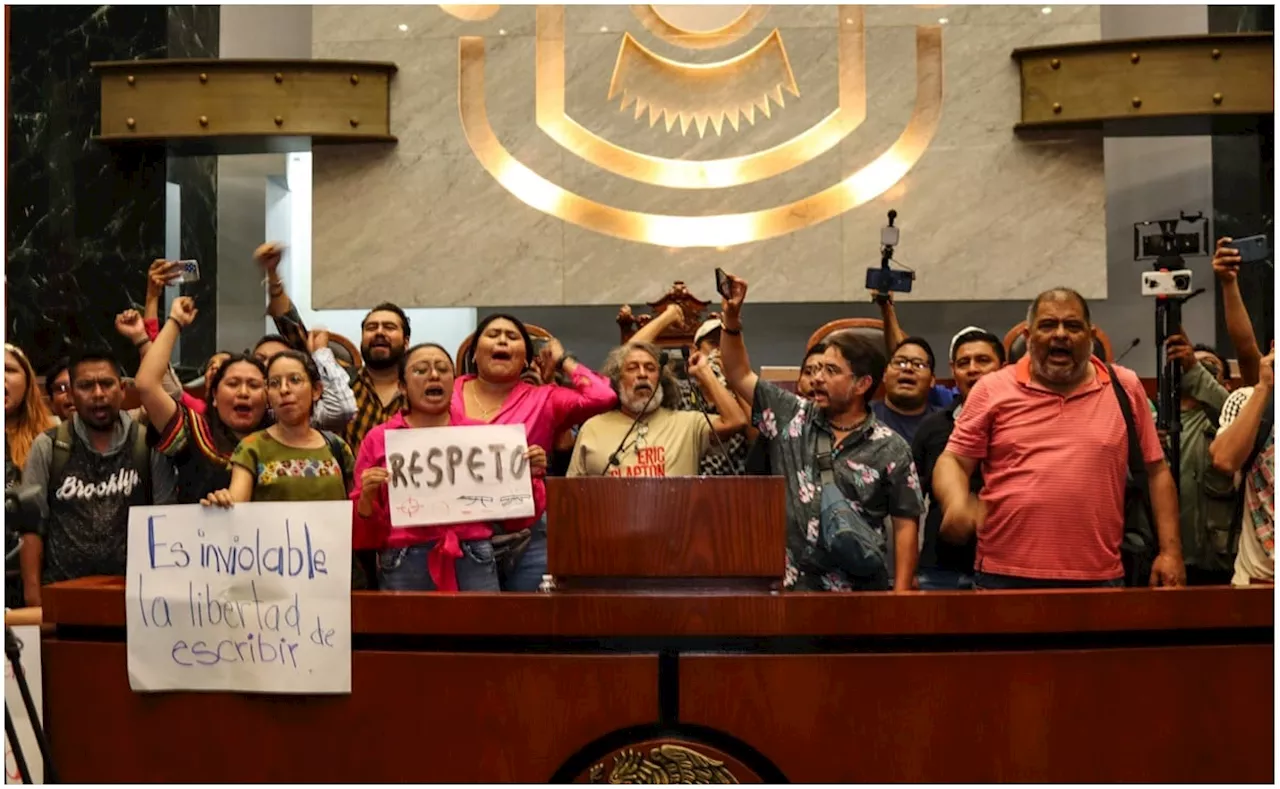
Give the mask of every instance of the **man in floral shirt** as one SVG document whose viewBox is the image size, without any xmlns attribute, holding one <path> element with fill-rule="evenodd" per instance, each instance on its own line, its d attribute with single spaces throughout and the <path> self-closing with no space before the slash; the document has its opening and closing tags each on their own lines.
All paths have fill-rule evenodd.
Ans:
<svg viewBox="0 0 1280 789">
<path fill-rule="evenodd" d="M 734 392 L 752 406 L 752 422 L 768 440 L 771 469 L 787 482 L 787 530 L 785 588 L 809 591 L 887 589 L 890 568 L 876 578 L 852 578 L 829 561 L 811 565 L 798 560 L 813 546 L 820 547 L 821 485 L 817 459 L 819 434 L 831 437 L 834 481 L 856 513 L 883 537 L 886 517 L 893 523 L 894 589 L 901 592 L 913 588 L 918 555 L 917 534 L 923 503 L 920 486 L 907 442 L 877 420 L 867 407 L 867 400 L 878 386 L 887 362 L 872 342 L 849 333 L 835 333 L 814 348 L 823 355 L 812 379 L 812 399 L 806 400 L 758 378 L 751 368 L 742 337 L 741 307 L 747 291 L 746 281 L 729 276 L 730 297 L 723 302 L 721 355 L 724 373 Z"/>
</svg>

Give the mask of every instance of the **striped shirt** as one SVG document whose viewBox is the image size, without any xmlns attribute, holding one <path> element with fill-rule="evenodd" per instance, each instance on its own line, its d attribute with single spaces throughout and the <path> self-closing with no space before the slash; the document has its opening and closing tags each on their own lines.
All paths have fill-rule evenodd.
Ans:
<svg viewBox="0 0 1280 789">
<path fill-rule="evenodd" d="M 1124 519 L 1124 492 L 1127 473 L 1127 430 L 1104 364 L 1093 358 L 1094 379 L 1066 397 L 1048 390 L 1031 380 L 1029 356 L 981 379 L 970 393 L 947 446 L 949 453 L 980 461 L 985 485 L 980 495 L 988 514 L 979 532 L 975 567 L 979 572 L 1051 580 L 1110 580 L 1123 576 L 1120 551 Z M 1143 457 L 1148 464 L 1163 460 L 1163 453 L 1149 409 L 1141 408 L 1147 398 L 1138 377 L 1129 369 L 1114 367 L 1132 406 Z"/>
</svg>

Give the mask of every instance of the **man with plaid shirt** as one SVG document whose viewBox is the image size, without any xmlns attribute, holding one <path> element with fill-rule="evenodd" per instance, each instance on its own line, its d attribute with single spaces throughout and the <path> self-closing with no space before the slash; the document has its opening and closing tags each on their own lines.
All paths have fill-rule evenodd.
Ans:
<svg viewBox="0 0 1280 789">
<path fill-rule="evenodd" d="M 407 348 L 410 332 L 409 320 L 401 308 L 391 303 L 383 303 L 371 310 L 362 323 L 361 354 L 364 365 L 354 372 L 349 371 L 351 392 L 355 401 L 355 415 L 343 428 L 343 437 L 353 452 L 357 453 L 364 438 L 373 428 L 389 419 L 405 407 L 405 398 L 399 387 L 398 365 Z M 308 331 L 284 289 L 278 270 L 283 250 L 278 244 L 270 243 L 260 247 L 254 256 L 266 272 L 269 291 L 268 314 L 272 316 L 280 333 L 291 347 L 307 350 Z"/>
</svg>

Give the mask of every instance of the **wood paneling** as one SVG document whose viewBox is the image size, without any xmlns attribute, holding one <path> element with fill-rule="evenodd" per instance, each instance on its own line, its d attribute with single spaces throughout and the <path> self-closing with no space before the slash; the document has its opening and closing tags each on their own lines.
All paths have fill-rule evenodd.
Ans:
<svg viewBox="0 0 1280 789">
<path fill-rule="evenodd" d="M 345 696 L 299 696 L 204 693 L 136 694 L 128 686 L 125 644 L 44 640 L 45 715 L 52 734 L 53 755 L 62 780 L 69 783 L 154 782 L 271 783 L 544 782 L 579 748 L 619 727 L 651 722 L 657 715 L 657 658 L 653 655 L 504 655 L 453 653 L 355 652 L 352 661 L 352 694 Z"/>
<path fill-rule="evenodd" d="M 1111 633 L 1271 628 L 1274 621 L 1274 589 L 1205 587 L 1177 589 L 1053 590 L 1034 592 L 972 592 L 725 594 L 679 593 L 644 595 L 629 593 L 559 594 L 354 592 L 351 600 L 353 631 L 359 634 L 395 634 L 431 636 L 467 636 L 491 634 L 526 637 L 737 636 L 769 637 L 822 636 L 901 636 Z M 125 627 L 124 579 L 96 578 L 46 586 L 42 595 L 44 623 L 115 628 Z"/>
<path fill-rule="evenodd" d="M 1017 129 L 1050 128 L 1064 126 L 1099 125 L 1104 121 L 1143 121 L 1164 118 L 1261 115 L 1273 113 L 1273 36 L 1270 32 L 1104 41 L 1025 48 L 1012 52 L 1022 71 L 1022 117 Z"/>
<path fill-rule="evenodd" d="M 548 479 L 548 572 L 557 577 L 756 578 L 781 579 L 784 571 L 785 515 L 785 487 L 781 477 L 639 478 L 582 478 Z"/>
<path fill-rule="evenodd" d="M 1273 783 L 1274 648 L 1269 645 L 1250 646 L 927 654 L 797 655 L 691 655 L 680 657 L 680 720 L 719 729 L 764 752 L 793 783 L 1095 783 Z"/>
<path fill-rule="evenodd" d="M 306 148 L 312 143 L 395 141 L 390 128 L 390 81 L 396 70 L 395 64 L 357 61 L 173 59 L 149 61 L 99 62 L 91 65 L 101 76 L 102 112 L 100 142 L 118 143 L 226 140 L 235 145 L 258 139 L 263 150 Z"/>
</svg>

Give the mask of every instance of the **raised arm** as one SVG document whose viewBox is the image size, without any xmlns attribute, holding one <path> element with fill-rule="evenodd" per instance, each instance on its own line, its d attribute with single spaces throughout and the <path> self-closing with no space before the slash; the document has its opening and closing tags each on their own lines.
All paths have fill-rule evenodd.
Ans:
<svg viewBox="0 0 1280 789">
<path fill-rule="evenodd" d="M 752 370 L 742 334 L 742 323 L 741 310 L 748 288 L 747 282 L 729 273 L 727 277 L 730 298 L 722 298 L 722 325 L 720 349 L 722 369 L 730 388 L 750 410 L 754 407 L 755 390 L 759 379 L 757 374 Z"/>
<path fill-rule="evenodd" d="M 558 433 L 574 425 L 581 424 L 592 417 L 610 410 L 617 405 L 617 395 L 606 378 L 588 368 L 566 353 L 559 340 L 551 337 L 541 352 L 548 357 L 549 368 L 563 371 L 572 383 L 572 388 L 554 386 L 550 398 L 555 424 L 554 430 Z"/>
<path fill-rule="evenodd" d="M 907 336 L 901 327 L 896 314 L 896 310 L 891 293 L 887 294 L 873 293 L 873 300 L 879 305 L 882 317 L 886 350 L 886 358 L 891 358 L 900 344 Z"/>
<path fill-rule="evenodd" d="M 1259 380 L 1262 355 L 1246 308 L 1243 301 L 1238 281 L 1238 271 L 1241 260 L 1238 250 L 1230 247 L 1231 238 L 1223 237 L 1218 240 L 1212 265 L 1222 287 L 1224 319 L 1228 334 L 1235 349 L 1243 386 L 1251 385 Z"/>
<path fill-rule="evenodd" d="M 142 359 L 135 381 L 141 402 L 155 428 L 162 433 L 177 413 L 178 405 L 164 388 L 164 378 L 169 366 L 168 361 L 181 331 L 193 322 L 198 312 L 191 297 L 180 297 L 174 300 L 169 317 L 157 336 L 152 348 Z"/>
<path fill-rule="evenodd" d="M 637 331 L 631 338 L 630 342 L 656 344 L 662 333 L 671 326 L 679 324 L 684 318 L 683 311 L 677 304 L 669 304 L 662 314 L 654 317 Z"/>
<path fill-rule="evenodd" d="M 690 357 L 688 370 L 690 375 L 698 385 L 705 399 L 715 406 L 718 415 L 710 417 L 711 424 L 717 435 L 723 438 L 740 431 L 747 425 L 748 417 L 743 411 L 736 397 L 722 384 L 704 355 L 695 351 Z"/>
<path fill-rule="evenodd" d="M 1223 408 L 1221 426 L 1217 436 L 1210 445 L 1210 456 L 1213 467 L 1225 473 L 1233 474 L 1240 471 L 1252 450 L 1263 420 L 1268 402 L 1272 396 L 1274 384 L 1274 347 L 1262 360 L 1259 382 L 1247 396 L 1242 389 L 1233 393 Z"/>
<path fill-rule="evenodd" d="M 317 366 L 322 382 L 321 395 L 313 410 L 312 423 L 318 427 L 340 431 L 355 415 L 357 408 L 355 397 L 350 387 L 350 378 L 329 347 L 329 335 L 327 331 L 313 330 L 307 335 L 308 348 Z"/>
</svg>

